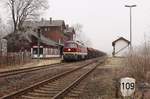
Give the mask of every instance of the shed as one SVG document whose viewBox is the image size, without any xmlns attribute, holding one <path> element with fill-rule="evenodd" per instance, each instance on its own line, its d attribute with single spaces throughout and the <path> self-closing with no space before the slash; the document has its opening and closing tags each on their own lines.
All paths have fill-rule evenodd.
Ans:
<svg viewBox="0 0 150 99">
<path fill-rule="evenodd" d="M 119 37 L 119 38 L 115 40 L 112 42 L 113 50 L 112 55 L 115 56 L 122 56 L 124 52 L 126 52 L 127 51 L 130 44 L 130 41 L 126 39 L 123 37 Z"/>
</svg>

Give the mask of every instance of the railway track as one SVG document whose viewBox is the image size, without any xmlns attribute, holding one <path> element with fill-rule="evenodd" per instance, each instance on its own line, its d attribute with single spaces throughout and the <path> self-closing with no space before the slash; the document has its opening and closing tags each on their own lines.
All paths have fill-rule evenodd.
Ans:
<svg viewBox="0 0 150 99">
<path fill-rule="evenodd" d="M 6 71 L 0 72 L 0 77 L 3 77 L 10 76 L 18 74 L 25 73 L 38 70 L 42 69 L 51 68 L 56 66 L 65 65 L 65 63 L 57 63 L 55 64 L 45 65 L 34 67 L 25 68 L 19 69 L 10 70 Z"/>
<path fill-rule="evenodd" d="M 84 65 L 69 71 L 67 71 L 63 73 L 53 76 L 53 77 L 43 81 L 30 86 L 30 87 L 25 88 L 21 90 L 15 92 L 2 97 L 1 99 L 61 99 L 74 87 L 78 85 L 81 80 L 82 80 L 98 66 L 96 65 L 100 63 L 96 61 L 98 60 L 94 60 L 94 61 L 88 63 L 84 63 Z M 103 62 L 103 60 L 100 61 Z"/>
<path fill-rule="evenodd" d="M 23 73 L 27 73 L 30 72 L 44 69 L 51 68 L 59 66 L 63 67 L 61 66 L 68 66 L 80 63 L 78 62 L 74 62 L 76 63 L 69 63 L 71 64 L 63 63 L 59 63 L 47 65 L 45 65 L 34 67 L 25 68 L 19 69 L 9 70 L 1 72 L 0 73 L 0 77 L 5 77 L 19 74 Z"/>
</svg>

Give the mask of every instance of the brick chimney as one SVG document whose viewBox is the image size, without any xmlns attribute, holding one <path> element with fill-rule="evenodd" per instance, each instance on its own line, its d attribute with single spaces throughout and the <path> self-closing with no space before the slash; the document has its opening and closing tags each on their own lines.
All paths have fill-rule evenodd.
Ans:
<svg viewBox="0 0 150 99">
<path fill-rule="evenodd" d="M 50 24 L 52 24 L 52 17 L 50 17 Z"/>
<path fill-rule="evenodd" d="M 41 22 L 44 22 L 44 18 L 41 18 Z"/>
<path fill-rule="evenodd" d="M 41 24 L 44 24 L 44 18 L 41 18 Z"/>
</svg>

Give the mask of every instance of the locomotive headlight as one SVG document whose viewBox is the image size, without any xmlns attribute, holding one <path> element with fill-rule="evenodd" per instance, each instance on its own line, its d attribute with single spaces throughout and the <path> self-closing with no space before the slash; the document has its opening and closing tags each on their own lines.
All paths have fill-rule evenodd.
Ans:
<svg viewBox="0 0 150 99">
<path fill-rule="evenodd" d="M 68 50 L 69 51 L 71 51 L 70 47 Z"/>
</svg>

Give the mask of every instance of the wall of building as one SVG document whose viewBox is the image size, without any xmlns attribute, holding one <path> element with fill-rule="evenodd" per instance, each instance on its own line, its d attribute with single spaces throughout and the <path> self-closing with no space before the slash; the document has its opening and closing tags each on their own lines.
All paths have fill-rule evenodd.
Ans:
<svg viewBox="0 0 150 99">
<path fill-rule="evenodd" d="M 54 47 L 50 46 L 52 47 L 48 46 L 45 46 L 41 45 L 40 48 L 41 52 L 42 51 L 40 55 L 40 58 L 47 58 L 56 57 L 60 57 L 60 48 L 58 47 Z M 32 58 L 38 58 L 38 46 L 33 46 L 31 49 L 31 54 Z"/>
<path fill-rule="evenodd" d="M 41 27 L 41 31 L 44 36 L 58 43 L 59 43 L 59 42 L 63 44 L 64 43 L 66 42 L 64 41 L 73 40 L 73 33 L 67 32 L 69 33 L 64 33 L 65 31 L 65 29 L 62 29 L 61 26 L 50 26 L 48 27 Z"/>
<path fill-rule="evenodd" d="M 121 51 L 114 56 L 125 56 L 126 54 L 127 52 L 128 54 L 129 48 L 127 41 L 126 43 L 124 40 L 118 40 L 120 41 L 116 42 L 115 47 L 115 52 L 118 52 L 120 50 L 121 50 Z M 126 48 L 124 49 L 123 49 L 125 46 Z M 127 48 L 126 46 L 127 46 L 128 46 Z M 122 50 L 120 49 L 122 49 L 124 50 Z"/>
<path fill-rule="evenodd" d="M 61 42 L 59 43 L 64 43 L 64 35 L 62 30 L 61 32 L 61 27 L 42 27 L 41 30 L 42 30 L 42 34 L 46 37 L 58 43 Z"/>
</svg>

